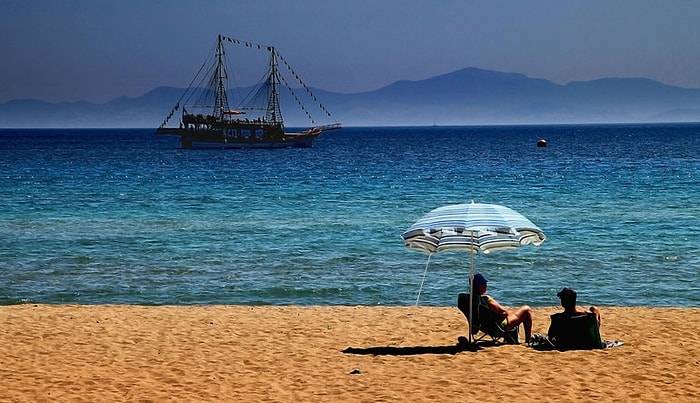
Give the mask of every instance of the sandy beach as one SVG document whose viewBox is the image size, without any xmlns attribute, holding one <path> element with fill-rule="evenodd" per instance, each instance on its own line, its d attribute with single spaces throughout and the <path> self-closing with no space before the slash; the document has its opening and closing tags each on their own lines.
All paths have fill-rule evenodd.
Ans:
<svg viewBox="0 0 700 403">
<path fill-rule="evenodd" d="M 40 305 L 0 306 L 0 401 L 342 401 L 501 401 L 505 399 L 532 401 L 700 401 L 700 308 L 603 307 L 602 338 L 624 342 L 623 346 L 597 351 L 541 352 L 522 345 L 489 346 L 472 353 L 456 346 L 458 336 L 467 334 L 466 320 L 455 307 L 410 307 L 184 306 Z M 559 308 L 536 308 L 534 332 L 545 333 L 548 325 L 548 316 Z"/>
</svg>

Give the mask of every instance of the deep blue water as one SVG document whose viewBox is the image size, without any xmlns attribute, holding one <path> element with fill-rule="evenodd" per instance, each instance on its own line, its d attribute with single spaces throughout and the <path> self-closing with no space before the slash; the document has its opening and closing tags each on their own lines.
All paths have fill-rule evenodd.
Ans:
<svg viewBox="0 0 700 403">
<path fill-rule="evenodd" d="M 428 256 L 406 248 L 399 234 L 429 210 L 447 204 L 473 201 L 506 205 L 522 213 L 543 229 L 549 239 L 542 245 L 475 256 L 475 267 L 490 279 L 489 292 L 504 304 L 557 305 L 556 290 L 566 285 L 578 289 L 581 304 L 675 306 L 700 306 L 700 124 L 654 125 L 354 128 L 323 134 L 312 149 L 199 151 L 179 149 L 178 138 L 154 136 L 152 129 L 106 130 L 0 130 L 0 304 L 20 303 L 394 305 L 413 305 Z M 433 255 L 420 301 L 421 305 L 454 305 L 457 293 L 467 288 L 469 256 L 464 252 Z M 534 146 L 539 136 L 549 140 L 547 149 Z"/>
</svg>

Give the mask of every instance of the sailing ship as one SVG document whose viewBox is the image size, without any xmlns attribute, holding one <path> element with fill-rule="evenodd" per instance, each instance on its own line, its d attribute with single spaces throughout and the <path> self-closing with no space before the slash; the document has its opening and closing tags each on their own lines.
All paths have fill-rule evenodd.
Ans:
<svg viewBox="0 0 700 403">
<path fill-rule="evenodd" d="M 314 140 L 324 132 L 341 128 L 340 123 L 317 124 L 315 120 L 290 85 L 285 75 L 281 74 L 278 62 L 282 61 L 287 70 L 305 90 L 305 97 L 314 101 L 320 111 L 331 119 L 331 115 L 276 50 L 273 46 L 265 46 L 218 35 L 216 47 L 188 88 L 155 133 L 159 135 L 179 135 L 182 148 L 311 148 Z M 258 84 L 251 87 L 247 95 L 239 98 L 239 102 L 233 109 L 229 104 L 229 98 L 234 99 L 229 83 L 229 72 L 224 43 L 229 43 L 269 52 L 269 60 L 266 73 Z M 280 91 L 283 83 L 311 123 L 308 128 L 294 132 L 286 132 L 280 105 Z M 173 117 L 181 109 L 179 123 L 176 127 L 168 126 Z"/>
</svg>

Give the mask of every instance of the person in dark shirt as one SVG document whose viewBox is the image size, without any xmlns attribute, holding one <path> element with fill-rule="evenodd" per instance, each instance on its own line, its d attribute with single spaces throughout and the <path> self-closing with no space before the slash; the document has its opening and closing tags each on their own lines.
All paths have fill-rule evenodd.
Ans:
<svg viewBox="0 0 700 403">
<path fill-rule="evenodd" d="M 575 290 L 565 286 L 557 295 L 561 301 L 561 305 L 564 309 L 563 313 L 558 314 L 566 317 L 570 317 L 591 314 L 595 314 L 599 327 L 601 323 L 601 318 L 600 309 L 594 306 L 592 306 L 587 310 L 577 306 L 577 294 Z M 548 336 L 550 339 L 554 338 L 555 340 L 560 331 L 553 320 L 548 331 Z"/>
</svg>

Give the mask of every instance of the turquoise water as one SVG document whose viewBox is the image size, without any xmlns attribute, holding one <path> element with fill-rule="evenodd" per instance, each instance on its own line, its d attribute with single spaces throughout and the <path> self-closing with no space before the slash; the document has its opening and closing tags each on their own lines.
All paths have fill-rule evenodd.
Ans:
<svg viewBox="0 0 700 403">
<path fill-rule="evenodd" d="M 545 231 L 548 238 L 544 245 L 475 256 L 475 268 L 490 278 L 489 292 L 505 304 L 557 305 L 556 290 L 566 285 L 578 289 L 581 304 L 675 306 L 700 306 L 700 124 L 649 125 L 377 128 L 350 128 L 322 135 L 311 149 L 199 151 L 178 149 L 178 138 L 154 136 L 151 129 L 109 130 L 0 130 L 0 298 L 0 303 L 184 304 L 414 305 L 428 256 L 405 248 L 400 234 L 429 210 L 447 204 L 473 201 L 507 205 L 526 216 Z M 467 287 L 469 255 L 453 252 L 432 256 L 419 304 L 435 306 L 455 305 L 456 295 Z M 539 136 L 548 139 L 548 148 L 534 146 Z"/>
</svg>

